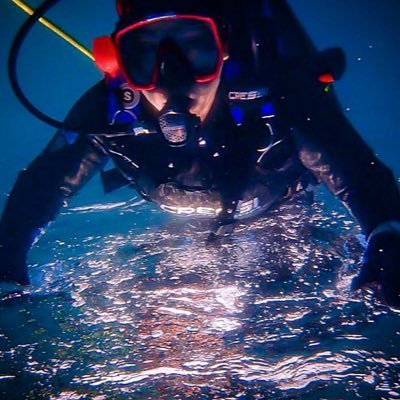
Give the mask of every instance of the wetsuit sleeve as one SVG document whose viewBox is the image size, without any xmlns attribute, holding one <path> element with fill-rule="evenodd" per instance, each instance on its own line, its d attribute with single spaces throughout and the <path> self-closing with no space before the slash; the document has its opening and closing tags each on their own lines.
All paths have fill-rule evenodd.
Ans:
<svg viewBox="0 0 400 400">
<path fill-rule="evenodd" d="M 54 220 L 63 204 L 73 195 L 78 192 L 103 165 L 107 160 L 107 155 L 94 136 L 65 131 L 59 131 L 40 155 L 30 164 L 28 168 L 20 173 L 6 204 L 0 224 L 0 280 L 7 280 L 25 284 L 29 283 L 26 264 L 28 252 L 37 237 L 50 222 Z M 97 130 L 102 122 L 97 116 L 101 115 L 103 88 L 100 83 L 82 97 L 73 108 L 66 120 L 68 124 L 90 128 L 90 115 Z"/>
<path fill-rule="evenodd" d="M 281 102 L 287 119 L 291 125 L 292 130 L 297 146 L 300 159 L 305 167 L 312 171 L 319 181 L 325 184 L 333 194 L 339 197 L 359 222 L 364 233 L 368 235 L 380 224 L 393 220 L 400 220 L 400 196 L 398 187 L 392 172 L 376 157 L 373 151 L 369 148 L 346 117 L 336 99 L 332 89 L 327 93 L 319 82 L 312 66 L 305 64 L 302 69 L 300 62 L 287 74 L 291 79 Z"/>
<path fill-rule="evenodd" d="M 344 53 L 338 48 L 322 52 L 318 51 L 289 6 L 287 0 L 258 0 L 262 6 L 264 25 L 269 26 L 271 47 L 269 53 L 276 61 L 272 70 L 273 81 L 272 90 L 274 91 L 279 115 L 292 132 L 300 159 L 304 166 L 312 172 L 320 182 L 324 183 L 334 195 L 338 196 L 359 222 L 364 232 L 368 235 L 378 226 L 389 221 L 400 220 L 400 195 L 396 181 L 392 173 L 375 155 L 345 116 L 336 98 L 332 87 L 327 92 L 324 84 L 317 81 L 320 74 L 330 72 L 338 79 L 344 71 L 345 67 Z"/>
</svg>

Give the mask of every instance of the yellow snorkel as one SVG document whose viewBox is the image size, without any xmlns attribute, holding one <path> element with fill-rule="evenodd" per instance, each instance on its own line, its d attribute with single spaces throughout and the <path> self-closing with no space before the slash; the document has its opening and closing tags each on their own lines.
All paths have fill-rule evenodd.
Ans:
<svg viewBox="0 0 400 400">
<path fill-rule="evenodd" d="M 39 119 L 49 125 L 58 129 L 62 129 L 74 131 L 78 133 L 93 133 L 87 131 L 81 127 L 70 126 L 61 121 L 55 119 L 44 113 L 40 110 L 29 100 L 20 86 L 17 74 L 17 63 L 20 50 L 23 43 L 35 23 L 39 22 L 68 43 L 81 53 L 94 62 L 94 58 L 91 51 L 77 41 L 64 31 L 44 17 L 44 14 L 51 8 L 61 0 L 45 0 L 35 9 L 31 8 L 22 0 L 10 0 L 17 6 L 29 15 L 28 19 L 24 22 L 17 33 L 9 51 L 8 64 L 8 72 L 10 85 L 16 96 L 27 110 Z"/>
<path fill-rule="evenodd" d="M 87 57 L 93 61 L 95 60 L 92 54 L 88 49 L 78 42 L 68 34 L 44 17 L 39 17 L 38 21 L 47 28 L 67 42 Z M 24 2 L 20 0 L 11 0 L 12 2 L 29 15 L 33 15 L 34 10 L 30 7 Z"/>
</svg>

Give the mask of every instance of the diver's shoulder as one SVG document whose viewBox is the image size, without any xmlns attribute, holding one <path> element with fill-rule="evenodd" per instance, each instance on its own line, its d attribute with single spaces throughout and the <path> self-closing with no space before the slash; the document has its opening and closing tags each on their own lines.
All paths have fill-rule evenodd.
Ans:
<svg viewBox="0 0 400 400">
<path fill-rule="evenodd" d="M 107 97 L 108 89 L 105 80 L 103 79 L 92 86 L 78 99 L 74 106 L 78 105 L 81 106 L 96 106 L 100 104 L 107 105 Z"/>
<path fill-rule="evenodd" d="M 104 80 L 101 80 L 88 89 L 75 103 L 72 107 L 65 120 L 66 125 L 79 127 L 82 131 L 96 131 L 108 125 L 107 107 L 108 89 Z"/>
</svg>

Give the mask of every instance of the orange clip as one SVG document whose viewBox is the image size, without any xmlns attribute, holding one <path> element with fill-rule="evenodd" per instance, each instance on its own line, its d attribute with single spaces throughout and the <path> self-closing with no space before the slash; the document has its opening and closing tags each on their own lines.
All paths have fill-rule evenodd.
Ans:
<svg viewBox="0 0 400 400">
<path fill-rule="evenodd" d="M 95 38 L 93 42 L 93 55 L 97 66 L 101 71 L 110 76 L 114 78 L 118 75 L 119 71 L 119 66 L 117 52 L 114 44 L 110 36 L 104 36 L 103 37 Z"/>
<path fill-rule="evenodd" d="M 329 84 L 334 82 L 335 80 L 332 74 L 330 73 L 326 73 L 319 75 L 318 80 L 318 81 L 325 84 Z"/>
</svg>

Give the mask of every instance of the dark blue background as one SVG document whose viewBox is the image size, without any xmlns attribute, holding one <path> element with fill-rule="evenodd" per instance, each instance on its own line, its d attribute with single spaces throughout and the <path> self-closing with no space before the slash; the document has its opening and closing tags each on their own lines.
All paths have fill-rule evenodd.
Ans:
<svg viewBox="0 0 400 400">
<path fill-rule="evenodd" d="M 291 4 L 318 47 L 322 49 L 332 46 L 342 46 L 347 54 L 348 67 L 343 79 L 336 84 L 337 92 L 349 118 L 376 152 L 395 172 L 396 176 L 400 176 L 400 136 L 398 132 L 400 60 L 400 29 L 398 23 L 400 8 L 400 0 L 290 0 Z M 23 47 L 19 65 L 19 75 L 21 83 L 29 98 L 41 109 L 55 118 L 62 119 L 76 99 L 89 87 L 102 77 L 91 61 L 43 27 L 37 25 Z M 9 0 L 1 0 L 0 7 L 1 22 L 0 27 L 0 62 L 1 74 L 0 84 L 1 124 L 0 147 L 0 210 L 18 172 L 25 167 L 41 150 L 53 135 L 54 129 L 37 120 L 22 107 L 11 91 L 6 72 L 6 62 L 10 45 L 17 30 L 27 16 Z M 84 44 L 90 48 L 92 38 L 111 32 L 116 21 L 116 14 L 113 0 L 70 0 L 61 2 L 47 15 L 50 19 Z M 80 203 L 89 202 L 103 194 L 96 179 L 83 192 L 75 202 Z M 41 3 L 31 0 L 30 4 L 34 7 Z"/>
</svg>

